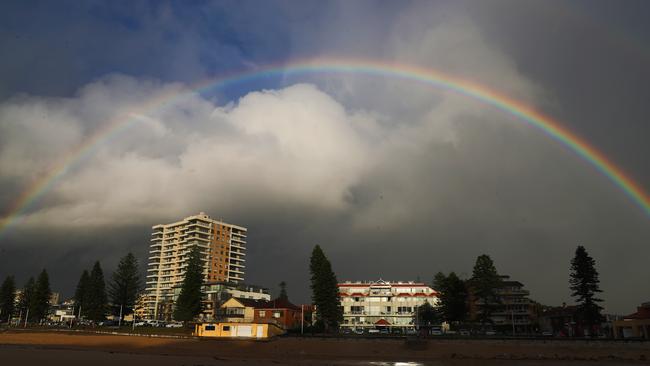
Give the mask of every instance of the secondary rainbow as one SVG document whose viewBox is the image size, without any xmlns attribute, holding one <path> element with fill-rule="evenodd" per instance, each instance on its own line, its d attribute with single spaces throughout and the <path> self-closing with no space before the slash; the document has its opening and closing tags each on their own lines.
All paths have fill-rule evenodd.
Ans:
<svg viewBox="0 0 650 366">
<path fill-rule="evenodd" d="M 436 88 L 446 90 L 481 101 L 517 118 L 528 125 L 536 128 L 564 145 L 588 162 L 610 180 L 646 213 L 650 217 L 650 196 L 631 178 L 615 165 L 603 154 L 557 121 L 514 99 L 484 85 L 440 72 L 434 69 L 405 64 L 361 59 L 342 59 L 318 59 L 271 65 L 200 82 L 179 90 L 175 90 L 162 94 L 135 108 L 107 122 L 85 141 L 72 149 L 47 171 L 49 172 L 34 183 L 17 198 L 0 221 L 0 235 L 23 216 L 26 210 L 56 183 L 73 166 L 91 154 L 93 150 L 137 120 L 136 114 L 145 114 L 164 104 L 189 93 L 195 93 L 262 78 L 286 75 L 317 74 L 327 73 L 372 75 L 397 78 L 426 84 Z"/>
</svg>

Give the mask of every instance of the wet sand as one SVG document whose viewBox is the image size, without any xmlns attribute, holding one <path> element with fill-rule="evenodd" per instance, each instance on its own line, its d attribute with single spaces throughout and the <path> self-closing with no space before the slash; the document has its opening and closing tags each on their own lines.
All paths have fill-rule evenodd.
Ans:
<svg viewBox="0 0 650 366">
<path fill-rule="evenodd" d="M 280 338 L 266 342 L 231 340 L 179 339 L 55 332 L 16 332 L 0 332 L 0 360 L 2 365 L 85 365 L 100 366 L 104 365 L 137 366 L 152 364 L 157 366 L 176 365 L 255 365 L 274 364 L 297 365 L 392 365 L 396 362 L 411 362 L 415 365 L 454 366 L 486 365 L 490 366 L 513 365 L 563 365 L 568 364 L 577 366 L 598 364 L 613 365 L 629 365 L 650 364 L 650 344 L 597 341 L 585 342 L 555 341 L 487 340 L 430 340 L 422 342 L 408 342 L 398 339 L 331 339 L 309 338 Z"/>
</svg>

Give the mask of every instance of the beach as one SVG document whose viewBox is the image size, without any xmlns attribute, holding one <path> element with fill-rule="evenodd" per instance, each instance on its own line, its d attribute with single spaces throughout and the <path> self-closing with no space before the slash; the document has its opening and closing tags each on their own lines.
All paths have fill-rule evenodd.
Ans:
<svg viewBox="0 0 650 366">
<path fill-rule="evenodd" d="M 399 364 L 452 366 L 487 365 L 591 365 L 595 364 L 622 365 L 650 364 L 650 345 L 646 342 L 579 341 L 487 340 L 435 339 L 423 340 L 348 338 L 309 338 L 283 337 L 268 341 L 225 340 L 182 338 L 160 338 L 154 337 L 63 332 L 7 331 L 0 334 L 0 359 L 3 365 L 117 365 L 124 366 L 150 364 L 163 366 L 170 365 L 239 365 L 274 364 L 299 365 L 390 365 Z"/>
</svg>

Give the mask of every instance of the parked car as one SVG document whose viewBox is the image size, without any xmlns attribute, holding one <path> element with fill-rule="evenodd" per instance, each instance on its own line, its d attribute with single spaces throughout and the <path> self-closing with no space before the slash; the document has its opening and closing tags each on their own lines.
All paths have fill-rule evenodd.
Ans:
<svg viewBox="0 0 650 366">
<path fill-rule="evenodd" d="M 147 320 L 148 326 L 155 327 L 164 327 L 165 325 L 166 324 L 162 321 L 156 320 L 149 320 L 148 322 Z"/>
<path fill-rule="evenodd" d="M 459 332 L 460 335 L 463 336 L 469 336 L 470 334 L 471 333 L 467 330 L 463 329 L 462 328 Z"/>
<path fill-rule="evenodd" d="M 544 337 L 552 337 L 553 335 L 554 334 L 550 331 L 545 331 L 540 334 Z"/>
<path fill-rule="evenodd" d="M 390 334 L 390 330 L 387 328 L 382 328 L 384 329 L 380 329 L 379 332 L 381 334 Z"/>
<path fill-rule="evenodd" d="M 166 324 L 166 328 L 181 328 L 183 327 L 183 323 L 181 322 L 169 322 L 171 323 Z"/>
<path fill-rule="evenodd" d="M 495 331 L 491 330 L 486 330 L 484 334 L 487 336 L 495 336 L 497 333 Z"/>
<path fill-rule="evenodd" d="M 379 334 L 380 332 L 380 330 L 378 329 L 369 329 L 368 332 L 368 334 Z"/>
<path fill-rule="evenodd" d="M 417 335 L 418 333 L 416 329 L 412 328 L 407 328 L 405 333 L 408 335 Z"/>
<path fill-rule="evenodd" d="M 354 329 L 353 332 L 358 335 L 362 335 L 364 334 L 364 330 L 361 328 L 356 328 L 358 329 Z"/>
<path fill-rule="evenodd" d="M 105 320 L 107 321 L 100 322 L 99 321 L 98 326 L 117 326 L 119 324 L 118 321 L 114 320 Z"/>
<path fill-rule="evenodd" d="M 134 325 L 135 326 L 137 327 L 142 326 L 148 326 L 148 325 L 147 321 L 143 320 L 139 320 L 141 321 L 136 321 Z"/>
</svg>

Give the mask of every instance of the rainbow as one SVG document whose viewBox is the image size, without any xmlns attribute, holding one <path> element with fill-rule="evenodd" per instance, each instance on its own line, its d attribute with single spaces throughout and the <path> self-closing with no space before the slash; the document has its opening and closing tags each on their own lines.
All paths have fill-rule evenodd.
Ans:
<svg viewBox="0 0 650 366">
<path fill-rule="evenodd" d="M 109 121 L 79 145 L 72 149 L 15 200 L 0 220 L 0 236 L 9 227 L 19 221 L 27 218 L 26 210 L 63 177 L 70 168 L 91 154 L 94 149 L 121 132 L 137 119 L 137 115 L 145 113 L 188 93 L 198 93 L 215 88 L 222 88 L 229 85 L 269 77 L 288 75 L 302 75 L 326 73 L 351 74 L 391 77 L 420 83 L 448 91 L 480 101 L 516 118 L 526 124 L 539 130 L 567 147 L 594 167 L 606 177 L 644 211 L 650 217 L 650 196 L 631 178 L 599 151 L 558 122 L 519 101 L 480 84 L 431 69 L 413 65 L 360 59 L 315 59 L 268 66 L 228 75 L 194 84 L 181 90 L 175 89 L 158 96 L 139 106 Z"/>
</svg>

